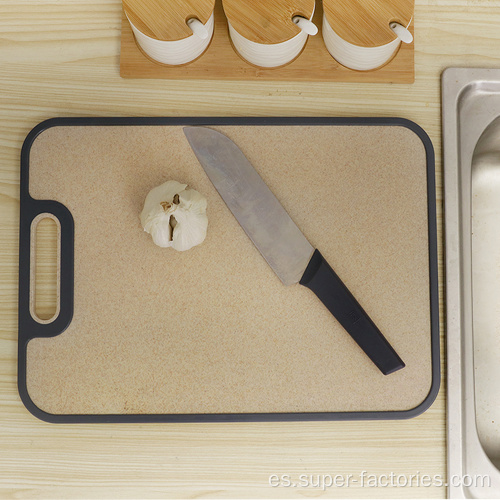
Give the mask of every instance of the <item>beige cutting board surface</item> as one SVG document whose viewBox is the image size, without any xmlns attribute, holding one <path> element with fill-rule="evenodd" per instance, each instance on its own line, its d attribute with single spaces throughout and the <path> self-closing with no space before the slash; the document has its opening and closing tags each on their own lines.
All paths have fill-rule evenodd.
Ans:
<svg viewBox="0 0 500 500">
<path fill-rule="evenodd" d="M 73 320 L 68 329 L 58 337 L 30 340 L 27 353 L 27 384 L 29 395 L 40 409 L 55 414 L 87 414 L 368 411 L 413 409 L 429 394 L 432 379 L 428 262 L 426 170 L 425 150 L 419 136 L 401 126 L 216 126 L 238 144 L 312 244 L 320 250 L 404 360 L 407 368 L 383 377 L 311 291 L 299 285 L 284 287 L 237 223 L 202 170 L 179 126 L 125 127 L 58 127 L 45 130 L 33 143 L 30 161 L 30 193 L 34 198 L 59 200 L 72 212 L 75 222 L 75 304 Z M 139 215 L 148 190 L 172 178 L 188 184 L 208 197 L 209 236 L 202 245 L 184 253 L 156 247 L 140 226 Z"/>
</svg>

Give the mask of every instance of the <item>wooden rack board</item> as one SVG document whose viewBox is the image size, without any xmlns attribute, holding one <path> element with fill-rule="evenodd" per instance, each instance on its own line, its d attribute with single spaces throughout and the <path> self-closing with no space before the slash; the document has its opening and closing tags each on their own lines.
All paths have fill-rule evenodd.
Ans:
<svg viewBox="0 0 500 500">
<path fill-rule="evenodd" d="M 136 44 L 132 30 L 124 14 L 122 20 L 121 52 L 120 59 L 120 75 L 125 78 L 166 79 L 230 80 L 269 81 L 321 81 L 344 82 L 387 83 L 410 84 L 414 82 L 414 43 L 401 45 L 400 49 L 389 63 L 379 69 L 370 71 L 355 71 L 342 66 L 332 58 L 324 44 L 321 30 L 323 13 L 321 3 L 317 1 L 314 21 L 319 29 L 319 34 L 309 38 L 303 51 L 294 61 L 282 67 L 269 69 L 254 66 L 244 60 L 234 51 L 229 37 L 227 23 L 222 7 L 221 0 L 217 0 L 215 6 L 215 24 L 213 40 L 204 54 L 194 61 L 183 66 L 168 66 L 157 63 L 148 58 Z M 413 34 L 413 22 L 409 28 Z"/>
<path fill-rule="evenodd" d="M 38 417 L 57 422 L 345 418 L 405 418 L 422 412 L 434 399 L 439 385 L 439 359 L 433 147 L 425 134 L 411 122 L 394 119 L 338 119 L 158 118 L 154 119 L 61 119 L 41 125 L 29 136 L 23 149 L 21 178 L 19 384 L 24 403 Z M 186 124 L 212 126 L 231 137 L 241 148 L 315 248 L 324 255 L 406 363 L 406 368 L 384 377 L 311 291 L 297 284 L 286 287 L 280 282 L 230 213 L 196 159 L 181 129 Z M 186 183 L 208 197 L 209 236 L 202 245 L 186 252 L 158 248 L 141 228 L 139 217 L 147 192 L 170 178 Z M 40 213 L 53 213 L 61 224 L 60 314 L 53 323 L 39 324 L 30 316 L 30 227 Z"/>
</svg>

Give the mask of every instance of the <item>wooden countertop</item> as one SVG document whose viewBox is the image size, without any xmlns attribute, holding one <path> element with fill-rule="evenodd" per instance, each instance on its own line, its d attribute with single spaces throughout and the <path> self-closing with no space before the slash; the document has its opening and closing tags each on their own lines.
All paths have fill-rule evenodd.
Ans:
<svg viewBox="0 0 500 500">
<path fill-rule="evenodd" d="M 440 73 L 448 66 L 500 67 L 500 0 L 417 0 L 415 16 L 416 80 L 414 85 L 172 81 L 124 80 L 118 76 L 121 9 L 119 0 L 57 2 L 48 0 L 2 1 L 0 8 L 0 221 L 0 498 L 144 498 L 197 497 L 220 498 L 441 497 L 446 495 L 444 486 L 385 488 L 361 487 L 361 474 L 412 475 L 446 475 L 444 385 L 435 403 L 424 415 L 409 421 L 361 422 L 105 425 L 53 425 L 36 420 L 22 405 L 16 389 L 18 225 L 19 197 L 19 152 L 24 137 L 37 122 L 56 116 L 151 116 L 214 115 L 401 116 L 419 123 L 431 136 L 437 155 L 438 210 L 441 221 L 441 176 Z M 349 488 L 270 487 L 269 477 L 288 473 L 298 483 L 301 474 L 316 481 L 318 475 L 352 474 L 358 481 Z"/>
</svg>

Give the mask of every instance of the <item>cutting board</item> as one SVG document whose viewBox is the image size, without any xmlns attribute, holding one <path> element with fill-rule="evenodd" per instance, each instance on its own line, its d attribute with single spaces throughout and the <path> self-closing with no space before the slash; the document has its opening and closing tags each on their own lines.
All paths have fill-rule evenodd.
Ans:
<svg viewBox="0 0 500 500">
<path fill-rule="evenodd" d="M 22 149 L 21 175 L 19 312 L 19 390 L 24 403 L 35 416 L 51 422 L 174 421 L 405 418 L 419 414 L 432 404 L 439 386 L 439 340 L 434 170 L 433 148 L 426 133 L 414 123 L 403 119 L 295 118 L 86 118 L 48 120 L 30 132 Z M 315 248 L 319 249 L 405 362 L 407 367 L 389 376 L 382 375 L 311 291 L 299 285 L 284 286 L 244 233 L 204 173 L 183 135 L 182 125 L 206 125 L 223 132 L 239 146 Z M 154 187 L 172 178 L 189 185 L 207 197 L 209 225 L 205 243 L 186 252 L 158 248 L 141 228 L 139 217 L 146 195 Z M 33 227 L 48 213 L 60 226 L 59 313 L 53 321 L 38 321 L 33 314 Z"/>
</svg>

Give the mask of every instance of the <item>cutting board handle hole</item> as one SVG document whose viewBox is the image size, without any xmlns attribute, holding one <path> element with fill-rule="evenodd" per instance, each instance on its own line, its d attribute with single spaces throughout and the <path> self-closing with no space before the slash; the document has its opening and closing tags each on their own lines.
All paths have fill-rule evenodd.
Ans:
<svg viewBox="0 0 500 500">
<path fill-rule="evenodd" d="M 43 213 L 33 219 L 31 226 L 31 255 L 30 312 L 34 320 L 40 323 L 45 324 L 53 322 L 59 314 L 60 304 L 59 292 L 60 286 L 60 252 L 61 228 L 59 220 L 53 214 Z"/>
</svg>

